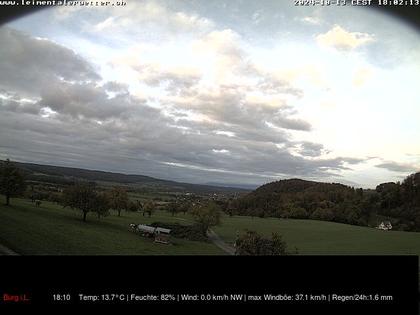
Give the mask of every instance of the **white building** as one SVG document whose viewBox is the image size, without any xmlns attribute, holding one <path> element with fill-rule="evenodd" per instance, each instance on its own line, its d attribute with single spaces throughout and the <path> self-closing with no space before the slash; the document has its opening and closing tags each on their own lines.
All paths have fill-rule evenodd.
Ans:
<svg viewBox="0 0 420 315">
<path fill-rule="evenodd" d="M 382 222 L 381 222 L 377 228 L 383 230 L 391 230 L 392 228 L 392 226 L 390 222 L 388 221 L 384 221 Z"/>
</svg>

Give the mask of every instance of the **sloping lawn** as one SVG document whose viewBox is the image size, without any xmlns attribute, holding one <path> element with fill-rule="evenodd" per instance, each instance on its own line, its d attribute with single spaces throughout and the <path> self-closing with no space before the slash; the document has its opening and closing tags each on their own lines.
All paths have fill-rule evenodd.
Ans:
<svg viewBox="0 0 420 315">
<path fill-rule="evenodd" d="M 87 222 L 81 221 L 81 214 L 75 210 L 64 209 L 59 205 L 44 201 L 38 208 L 28 200 L 20 199 L 11 199 L 11 206 L 0 205 L 0 243 L 21 254 L 54 255 L 182 255 L 193 255 L 224 254 L 224 252 L 211 243 L 190 241 L 182 239 L 172 239 L 172 244 L 168 245 L 155 243 L 150 239 L 145 238 L 129 230 L 129 223 L 146 224 L 156 221 L 167 222 L 178 222 L 188 224 L 192 220 L 187 216 L 179 215 L 173 218 L 169 213 L 159 211 L 150 218 L 144 217 L 139 213 L 122 212 L 122 216 L 118 217 L 114 214 L 98 220 L 94 213 L 89 213 Z"/>
</svg>

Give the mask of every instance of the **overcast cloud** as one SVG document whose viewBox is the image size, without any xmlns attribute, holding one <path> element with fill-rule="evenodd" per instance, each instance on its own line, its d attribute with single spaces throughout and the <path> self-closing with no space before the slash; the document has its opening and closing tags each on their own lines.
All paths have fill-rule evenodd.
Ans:
<svg viewBox="0 0 420 315">
<path fill-rule="evenodd" d="M 331 146 L 329 138 L 316 137 L 320 122 L 308 116 L 308 100 L 314 86 L 321 82 L 321 75 L 303 61 L 302 66 L 282 65 L 273 52 L 271 65 L 263 56 L 266 50 L 256 53 L 253 41 L 240 25 L 234 30 L 228 19 L 221 21 L 213 13 L 203 16 L 203 7 L 188 10 L 179 2 L 149 1 L 118 11 L 91 9 L 96 13 L 89 16 L 80 10 L 47 10 L 0 28 L 0 157 L 22 161 L 124 172 L 194 183 L 259 184 L 282 178 L 298 177 L 326 181 L 352 181 L 344 177 L 369 164 L 368 152 L 343 153 Z M 342 58 L 336 53 L 357 54 L 357 50 L 378 41 L 374 34 L 342 27 L 322 16 L 301 15 L 288 18 L 304 30 L 309 25 L 320 28 L 306 37 L 314 47 L 337 49 L 333 58 Z M 403 162 L 386 161 L 375 167 L 397 172 L 412 171 Z M 265 35 L 264 22 L 274 18 L 257 11 L 251 17 Z M 47 37 L 39 23 L 47 17 L 52 17 L 50 23 L 61 25 Z M 83 21 L 72 34 L 67 26 L 78 21 Z M 359 87 L 364 85 L 373 74 L 368 75 L 357 81 Z M 236 11 L 235 18 L 242 19 L 241 11 Z M 308 79 L 317 82 L 313 86 L 305 83 Z M 34 31 L 27 28 L 30 22 L 34 24 Z M 314 107 L 320 101 L 313 98 Z M 64 34 L 71 34 L 63 40 Z"/>
</svg>

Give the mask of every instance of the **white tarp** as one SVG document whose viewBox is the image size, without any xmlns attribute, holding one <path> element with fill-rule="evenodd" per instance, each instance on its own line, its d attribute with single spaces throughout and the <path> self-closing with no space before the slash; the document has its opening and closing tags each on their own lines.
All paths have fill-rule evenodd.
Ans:
<svg viewBox="0 0 420 315">
<path fill-rule="evenodd" d="M 155 228 L 150 226 L 144 225 L 138 225 L 137 228 L 140 232 L 141 231 L 149 233 L 153 233 L 155 232 Z"/>
<path fill-rule="evenodd" d="M 145 232 L 154 234 L 155 233 L 169 234 L 171 230 L 169 229 L 168 229 L 157 227 L 156 228 L 151 226 L 145 225 L 138 225 L 137 228 L 137 230 Z"/>
</svg>

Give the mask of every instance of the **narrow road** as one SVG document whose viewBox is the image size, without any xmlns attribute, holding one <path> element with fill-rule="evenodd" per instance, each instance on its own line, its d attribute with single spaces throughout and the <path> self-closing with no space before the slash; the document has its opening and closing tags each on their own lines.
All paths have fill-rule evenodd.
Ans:
<svg viewBox="0 0 420 315">
<path fill-rule="evenodd" d="M 0 245 L 0 256 L 3 255 L 11 255 L 15 256 L 19 255 L 19 254 L 12 250 L 1 244 Z"/>
<path fill-rule="evenodd" d="M 207 235 L 212 242 L 217 246 L 228 254 L 231 255 L 235 255 L 235 248 L 231 246 L 222 240 L 214 231 L 210 229 L 207 233 Z"/>
</svg>

